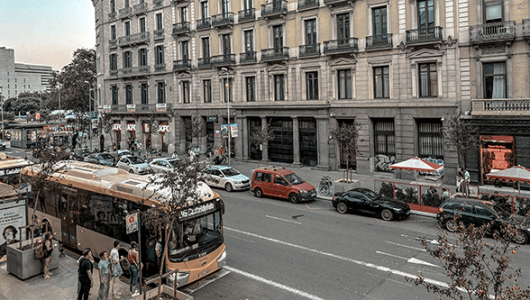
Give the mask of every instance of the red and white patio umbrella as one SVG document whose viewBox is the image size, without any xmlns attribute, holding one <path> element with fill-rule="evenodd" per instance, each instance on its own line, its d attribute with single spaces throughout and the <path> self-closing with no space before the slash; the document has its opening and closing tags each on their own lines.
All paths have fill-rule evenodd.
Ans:
<svg viewBox="0 0 530 300">
<path fill-rule="evenodd" d="M 437 171 L 443 170 L 443 166 L 425 160 L 417 157 L 415 157 L 405 161 L 391 165 L 389 169 L 398 169 L 408 171 L 414 171 L 416 180 L 417 181 L 418 172 L 424 172 L 433 174 Z"/>
<path fill-rule="evenodd" d="M 530 169 L 520 166 L 514 166 L 507 169 L 486 174 L 486 179 L 497 179 L 503 181 L 514 182 L 518 182 L 518 196 L 520 196 L 520 186 L 521 182 L 525 182 L 530 185 Z"/>
</svg>

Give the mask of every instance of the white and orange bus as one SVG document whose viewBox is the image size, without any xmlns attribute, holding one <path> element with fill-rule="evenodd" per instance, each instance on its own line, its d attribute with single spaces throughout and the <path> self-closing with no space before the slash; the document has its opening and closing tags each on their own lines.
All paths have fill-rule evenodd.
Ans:
<svg viewBox="0 0 530 300">
<path fill-rule="evenodd" d="M 121 243 L 120 255 L 126 255 L 132 241 L 138 241 L 137 232 L 126 234 L 126 216 L 133 211 L 145 211 L 158 201 L 163 201 L 163 195 L 148 184 L 148 177 L 128 173 L 121 169 L 77 161 L 68 161 L 59 166 L 61 170 L 51 180 L 57 183 L 36 200 L 30 198 L 28 207 L 29 215 L 33 213 L 34 201 L 38 201 L 36 214 L 40 223 L 48 223 L 55 238 L 67 246 L 80 250 L 91 248 L 94 255 L 104 250 L 110 252 L 116 239 Z M 179 287 L 188 284 L 216 271 L 224 266 L 226 256 L 223 232 L 222 216 L 224 209 L 220 196 L 205 184 L 199 182 L 198 189 L 201 193 L 202 201 L 195 206 L 183 208 L 173 227 L 169 229 L 168 248 L 165 258 L 167 270 L 178 269 L 177 280 Z M 152 232 L 142 226 L 142 261 L 146 261 L 146 246 Z M 34 176 L 40 166 L 36 165 L 26 168 L 22 172 L 23 176 Z M 202 230 L 190 232 L 184 227 L 196 223 Z"/>
</svg>

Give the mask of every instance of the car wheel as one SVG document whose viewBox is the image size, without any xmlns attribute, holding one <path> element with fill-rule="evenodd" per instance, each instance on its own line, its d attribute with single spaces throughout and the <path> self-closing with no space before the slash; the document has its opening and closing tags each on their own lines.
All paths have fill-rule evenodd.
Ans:
<svg viewBox="0 0 530 300">
<path fill-rule="evenodd" d="M 458 225 L 456 221 L 454 220 L 449 220 L 445 222 L 445 228 L 450 232 L 455 232 L 458 227 Z"/>
<path fill-rule="evenodd" d="M 231 183 L 227 183 L 225 186 L 225 190 L 228 192 L 232 192 L 233 191 L 233 187 Z"/>
<path fill-rule="evenodd" d="M 345 214 L 347 211 L 347 205 L 343 202 L 339 202 L 337 205 L 336 210 L 341 214 Z"/>
<path fill-rule="evenodd" d="M 389 209 L 383 209 L 381 212 L 381 218 L 386 221 L 391 221 L 394 217 L 393 212 Z"/>
<path fill-rule="evenodd" d="M 299 201 L 299 196 L 297 194 L 293 193 L 292 192 L 289 196 L 289 201 L 294 204 L 298 203 Z"/>
<path fill-rule="evenodd" d="M 259 198 L 262 198 L 263 197 L 263 193 L 261 189 L 260 188 L 256 188 L 255 191 L 255 196 Z"/>
<path fill-rule="evenodd" d="M 528 240 L 528 236 L 527 235 L 524 231 L 520 230 L 518 230 L 516 235 L 513 238 L 513 242 L 521 245 L 526 244 Z"/>
</svg>

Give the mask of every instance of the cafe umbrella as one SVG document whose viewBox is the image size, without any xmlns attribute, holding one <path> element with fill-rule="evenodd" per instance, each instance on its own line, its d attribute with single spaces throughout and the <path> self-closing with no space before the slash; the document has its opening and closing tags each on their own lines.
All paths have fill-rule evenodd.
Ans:
<svg viewBox="0 0 530 300">
<path fill-rule="evenodd" d="M 520 190 L 521 182 L 525 182 L 530 185 L 530 169 L 520 166 L 514 166 L 507 169 L 486 174 L 486 178 L 489 179 L 511 182 L 518 182 L 518 195 L 520 198 Z"/>
<path fill-rule="evenodd" d="M 390 169 L 396 169 L 408 171 L 414 171 L 416 180 L 417 182 L 417 176 L 419 172 L 424 172 L 428 173 L 433 174 L 437 171 L 441 171 L 443 168 L 443 166 L 425 160 L 417 157 L 415 157 L 392 165 L 391 164 Z"/>
</svg>

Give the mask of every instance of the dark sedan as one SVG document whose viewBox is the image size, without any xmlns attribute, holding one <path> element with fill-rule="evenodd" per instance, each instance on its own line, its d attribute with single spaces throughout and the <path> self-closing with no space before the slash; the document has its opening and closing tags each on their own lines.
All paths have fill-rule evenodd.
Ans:
<svg viewBox="0 0 530 300">
<path fill-rule="evenodd" d="M 90 154 L 84 158 L 84 161 L 107 166 L 113 166 L 114 164 L 114 157 L 111 155 L 107 153 L 92 153 L 94 154 Z"/>
<path fill-rule="evenodd" d="M 353 212 L 378 216 L 380 216 L 383 220 L 388 221 L 395 219 L 406 219 L 410 214 L 410 208 L 408 204 L 403 202 L 380 196 L 373 192 L 372 190 L 364 188 L 354 188 L 354 189 L 341 193 L 335 193 L 332 202 L 333 205 L 339 213 L 343 214 L 349 212 Z"/>
</svg>

